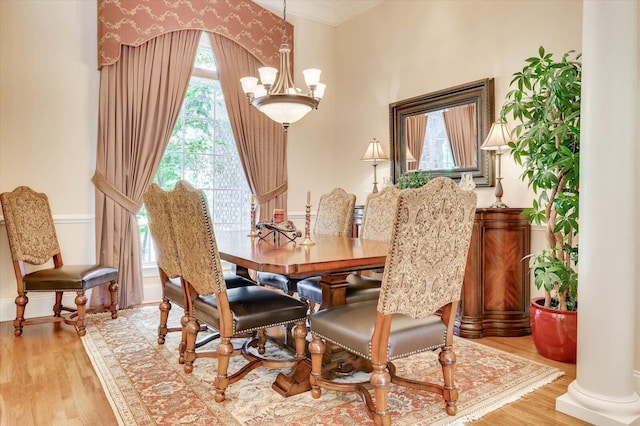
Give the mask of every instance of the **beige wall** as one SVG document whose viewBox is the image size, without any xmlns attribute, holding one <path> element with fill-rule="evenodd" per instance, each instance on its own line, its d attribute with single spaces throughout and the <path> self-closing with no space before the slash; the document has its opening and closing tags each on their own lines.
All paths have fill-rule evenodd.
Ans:
<svg viewBox="0 0 640 426">
<path fill-rule="evenodd" d="M 372 186 L 372 164 L 359 161 L 370 139 L 375 137 L 387 143 L 389 137 L 388 104 L 399 100 L 486 77 L 495 77 L 497 111 L 506 92 L 511 73 L 521 68 L 523 58 L 535 53 L 540 44 L 557 53 L 572 49 L 580 50 L 581 32 L 581 3 L 576 1 L 554 2 L 554 14 L 548 14 L 549 2 L 532 1 L 476 2 L 457 1 L 453 2 L 389 0 L 336 28 L 295 17 L 290 18 L 295 26 L 295 80 L 302 86 L 301 70 L 310 67 L 320 67 L 328 90 L 319 108 L 289 129 L 289 212 L 296 219 L 304 212 L 306 190 L 312 191 L 312 204 L 316 205 L 320 195 L 339 185 L 358 196 L 357 203 L 363 203 Z M 55 219 L 64 227 L 59 230 L 67 262 L 93 261 L 94 236 L 86 221 L 93 221 L 94 191 L 90 179 L 94 170 L 97 122 L 98 72 L 96 68 L 96 4 L 92 1 L 10 1 L 0 1 L 0 191 L 12 190 L 16 186 L 24 184 L 49 194 Z M 0 234 L 0 320 L 12 319 L 15 284 L 6 244 L 6 233 Z M 505 202 L 512 206 L 527 206 L 531 196 L 519 177 L 518 167 L 506 155 L 503 162 Z M 480 206 L 488 206 L 493 199 L 493 189 L 478 189 Z M 539 229 L 534 228 L 533 251 L 543 244 Z M 378 168 L 378 181 L 389 174 L 389 165 L 383 163 Z M 157 287 L 145 293 L 153 300 L 158 296 Z M 545 20 L 544 30 L 536 25 Z"/>
<path fill-rule="evenodd" d="M 95 258 L 94 227 L 94 190 L 90 179 L 94 170 L 96 141 L 98 86 L 99 74 L 96 68 L 96 26 L 97 6 L 95 1 L 11 1 L 0 1 L 0 192 L 9 191 L 20 185 L 27 185 L 48 194 L 55 219 L 58 235 L 66 263 L 93 262 Z M 16 285 L 6 239 L 6 233 L 3 228 L 0 232 L 0 321 L 15 318 Z M 30 293 L 27 316 L 37 316 L 50 313 L 53 299 L 49 294 Z M 65 301 L 74 301 L 71 294 Z"/>
</svg>

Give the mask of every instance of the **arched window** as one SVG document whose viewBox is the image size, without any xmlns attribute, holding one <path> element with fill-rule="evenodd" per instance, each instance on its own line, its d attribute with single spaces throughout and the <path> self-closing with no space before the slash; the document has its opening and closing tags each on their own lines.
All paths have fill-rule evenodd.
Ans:
<svg viewBox="0 0 640 426">
<path fill-rule="evenodd" d="M 243 171 L 232 132 L 207 33 L 203 33 L 195 61 L 195 65 L 179 116 L 154 180 L 165 190 L 171 190 L 179 179 L 185 179 L 194 186 L 205 191 L 216 231 L 250 229 L 250 190 Z M 142 258 L 143 263 L 153 263 L 155 259 L 152 242 L 148 230 L 148 221 L 144 207 L 137 215 L 140 231 Z"/>
</svg>

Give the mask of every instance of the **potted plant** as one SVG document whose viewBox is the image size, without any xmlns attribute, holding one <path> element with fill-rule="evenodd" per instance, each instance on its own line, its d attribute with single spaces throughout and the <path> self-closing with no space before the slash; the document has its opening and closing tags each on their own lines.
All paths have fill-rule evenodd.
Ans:
<svg viewBox="0 0 640 426">
<path fill-rule="evenodd" d="M 408 188 L 419 188 L 423 186 L 428 183 L 430 179 L 430 175 L 428 172 L 420 171 L 410 171 L 405 173 L 400 176 L 397 183 L 397 187 L 402 190 Z"/>
<path fill-rule="evenodd" d="M 564 54 L 560 60 L 556 60 L 540 46 L 538 56 L 528 58 L 522 70 L 514 74 L 501 114 L 503 118 L 510 113 L 516 123 L 513 134 L 515 140 L 509 144 L 513 159 L 524 168 L 521 178 L 527 182 L 535 194 L 531 207 L 522 212 L 529 215 L 530 222 L 536 224 L 546 224 L 546 249 L 530 256 L 530 266 L 537 289 L 544 288 L 544 298 L 532 300 L 530 311 L 532 333 L 536 347 L 541 354 L 550 358 L 567 362 L 575 362 L 577 309 L 578 305 L 578 279 L 577 275 L 578 239 L 580 133 L 581 75 L 580 55 L 570 51 Z M 546 326 L 551 326 L 556 331 L 566 330 L 570 335 L 552 336 Z M 557 318 L 561 324 L 554 323 Z"/>
</svg>

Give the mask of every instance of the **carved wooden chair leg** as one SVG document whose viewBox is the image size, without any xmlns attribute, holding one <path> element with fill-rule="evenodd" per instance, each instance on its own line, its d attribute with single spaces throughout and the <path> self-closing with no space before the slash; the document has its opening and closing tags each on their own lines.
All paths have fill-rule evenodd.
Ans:
<svg viewBox="0 0 640 426">
<path fill-rule="evenodd" d="M 262 356 L 265 352 L 265 347 L 267 339 L 264 328 L 259 330 L 257 331 L 258 343 L 258 353 Z"/>
<path fill-rule="evenodd" d="M 297 321 L 293 329 L 293 333 L 295 342 L 296 350 L 296 358 L 300 360 L 304 359 L 306 356 L 306 336 L 307 332 L 306 320 Z"/>
<path fill-rule="evenodd" d="M 82 336 L 86 335 L 86 327 L 85 323 L 87 298 L 84 293 L 84 291 L 78 291 L 76 296 L 75 301 L 77 307 L 77 311 L 76 326 L 78 335 Z"/>
<path fill-rule="evenodd" d="M 29 300 L 26 294 L 26 292 L 22 292 L 17 296 L 15 300 L 16 308 L 16 318 L 14 321 L 14 336 L 21 336 L 23 329 L 23 322 L 25 321 L 24 316 L 25 308 Z"/>
<path fill-rule="evenodd" d="M 309 350 L 311 354 L 311 360 L 312 368 L 310 377 L 311 389 L 312 398 L 317 399 L 321 397 L 321 389 L 317 383 L 322 377 L 322 362 L 325 349 L 325 343 L 317 335 L 313 334 L 312 336 L 312 340 L 309 344 Z"/>
<path fill-rule="evenodd" d="M 215 394 L 214 400 L 219 403 L 225 400 L 225 391 L 229 384 L 228 371 L 230 358 L 234 351 L 234 349 L 229 337 L 221 337 L 217 347 L 218 373 L 216 379 L 214 380 Z"/>
<path fill-rule="evenodd" d="M 388 404 L 388 395 L 389 385 L 391 382 L 391 378 L 386 365 L 377 365 L 373 364 L 373 369 L 370 381 L 374 388 L 375 402 L 375 410 L 372 414 L 375 425 L 389 426 L 391 423 L 390 415 L 387 410 Z"/>
<path fill-rule="evenodd" d="M 111 311 L 111 318 L 115 320 L 118 316 L 117 309 L 117 302 L 119 285 L 114 281 L 112 281 L 109 286 L 110 302 L 109 310 Z"/>
<path fill-rule="evenodd" d="M 186 327 L 189 322 L 189 318 L 186 309 L 183 316 L 182 316 L 180 321 L 182 330 L 181 335 L 181 341 L 179 345 L 179 363 L 184 365 L 185 359 L 185 353 L 187 346 L 187 331 Z"/>
<path fill-rule="evenodd" d="M 168 334 L 168 329 L 167 325 L 169 313 L 172 307 L 171 303 L 168 297 L 164 297 L 159 305 L 160 319 L 158 329 L 158 344 L 165 344 L 166 335 Z"/>
<path fill-rule="evenodd" d="M 458 398 L 458 392 L 455 386 L 454 379 L 454 366 L 456 362 L 456 356 L 451 346 L 445 346 L 439 354 L 439 361 L 442 366 L 444 380 L 443 395 L 446 405 L 446 413 L 453 417 L 457 411 L 456 403 Z"/>
<path fill-rule="evenodd" d="M 61 315 L 62 310 L 63 306 L 62 301 L 63 292 L 61 291 L 56 291 L 55 294 L 55 302 L 53 307 L 54 317 L 60 317 Z"/>
<path fill-rule="evenodd" d="M 187 324 L 183 327 L 183 331 L 186 335 L 186 347 L 184 353 L 184 373 L 191 373 L 193 370 L 193 363 L 196 358 L 195 348 L 197 335 L 200 329 L 200 325 L 198 321 L 194 318 L 188 318 Z"/>
</svg>

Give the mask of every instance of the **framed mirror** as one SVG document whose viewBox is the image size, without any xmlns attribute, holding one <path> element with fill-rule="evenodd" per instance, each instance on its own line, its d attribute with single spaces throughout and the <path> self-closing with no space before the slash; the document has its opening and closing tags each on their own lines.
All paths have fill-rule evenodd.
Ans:
<svg viewBox="0 0 640 426">
<path fill-rule="evenodd" d="M 492 78 L 477 81 L 400 101 L 390 104 L 390 137 L 391 179 L 395 184 L 403 173 L 413 170 L 429 173 L 432 177 L 445 176 L 455 179 L 460 179 L 462 173 L 471 173 L 477 186 L 494 186 L 494 169 L 490 151 L 479 149 L 487 135 L 494 119 L 494 82 Z"/>
</svg>

